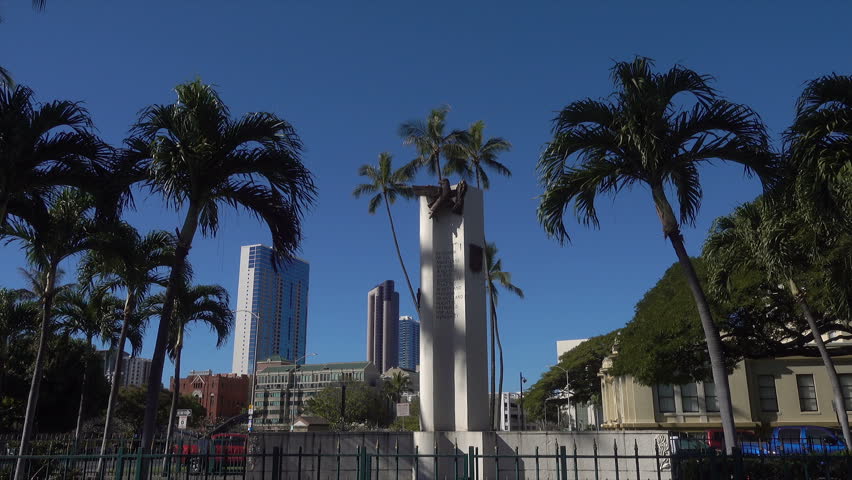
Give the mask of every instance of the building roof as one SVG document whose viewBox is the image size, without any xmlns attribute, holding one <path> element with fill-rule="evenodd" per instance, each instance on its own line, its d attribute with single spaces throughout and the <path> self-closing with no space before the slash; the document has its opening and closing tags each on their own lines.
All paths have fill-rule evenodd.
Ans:
<svg viewBox="0 0 852 480">
<path fill-rule="evenodd" d="M 329 421 L 322 417 L 316 416 L 303 416 L 298 417 L 294 425 L 329 425 Z"/>
<path fill-rule="evenodd" d="M 293 364 L 276 366 L 266 368 L 257 374 L 278 373 L 285 373 L 297 367 L 300 371 L 305 372 L 328 370 L 362 370 L 373 364 L 366 361 L 359 362 L 351 362 L 331 363 L 319 364 L 291 365 Z"/>
</svg>

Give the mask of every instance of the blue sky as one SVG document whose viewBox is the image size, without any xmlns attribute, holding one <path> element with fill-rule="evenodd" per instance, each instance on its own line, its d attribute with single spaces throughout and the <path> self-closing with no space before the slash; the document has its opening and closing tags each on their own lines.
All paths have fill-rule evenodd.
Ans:
<svg viewBox="0 0 852 480">
<path fill-rule="evenodd" d="M 486 200 L 486 234 L 498 244 L 506 269 L 527 295 L 523 301 L 503 294 L 500 307 L 508 390 L 516 390 L 519 370 L 533 382 L 555 358 L 555 341 L 602 334 L 630 321 L 635 303 L 676 258 L 664 239 L 647 190 L 637 189 L 600 203 L 601 231 L 572 224 L 573 244 L 563 247 L 545 237 L 534 216 L 539 193 L 534 168 L 556 110 L 572 101 L 611 93 L 608 73 L 613 61 L 640 55 L 655 58 L 660 69 L 679 63 L 717 78 L 715 86 L 733 101 L 748 103 L 761 114 L 775 139 L 791 121 L 795 99 L 806 80 L 834 71 L 849 74 L 852 6 L 848 3 L 756 2 L 424 2 L 402 1 L 339 2 L 273 1 L 50 1 L 44 14 L 32 11 L 29 0 L 0 0 L 0 63 L 44 100 L 59 98 L 84 101 L 105 140 L 119 144 L 139 109 L 152 103 L 171 103 L 175 84 L 199 77 L 216 85 L 234 114 L 262 110 L 274 112 L 293 123 L 306 145 L 304 161 L 316 176 L 320 198 L 306 219 L 302 256 L 311 263 L 307 351 L 317 353 L 314 363 L 365 359 L 366 292 L 385 278 L 398 281 L 404 315 L 414 313 L 405 291 L 384 215 L 369 216 L 366 202 L 351 197 L 360 164 L 375 162 L 379 151 L 393 152 L 398 165 L 415 155 L 396 135 L 398 125 L 443 104 L 451 105 L 448 126 L 459 129 L 482 118 L 488 135 L 506 137 L 515 147 L 501 159 L 515 172 L 511 179 L 495 178 Z M 225 210 L 217 238 L 197 238 L 191 256 L 198 282 L 219 284 L 236 291 L 240 245 L 269 242 L 269 233 L 252 218 Z M 703 169 L 704 201 L 696 226 L 685 230 L 688 250 L 695 255 L 712 220 L 759 193 L 759 184 L 734 167 L 715 166 Z M 217 351 L 211 334 L 198 328 L 190 332 L 182 368 L 230 371 L 233 342 Z M 128 220 L 141 230 L 176 229 L 182 216 L 166 208 L 159 198 L 140 196 Z M 417 209 L 412 201 L 393 206 L 407 265 L 416 272 L 419 263 Z M 17 268 L 25 264 L 18 247 L 0 245 L 0 286 L 23 286 Z M 149 330 L 144 356 L 151 356 L 154 329 Z"/>
</svg>

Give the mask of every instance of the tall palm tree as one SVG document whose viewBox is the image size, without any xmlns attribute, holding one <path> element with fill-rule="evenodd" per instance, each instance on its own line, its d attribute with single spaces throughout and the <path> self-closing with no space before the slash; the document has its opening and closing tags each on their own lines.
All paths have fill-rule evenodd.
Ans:
<svg viewBox="0 0 852 480">
<path fill-rule="evenodd" d="M 852 162 L 852 76 L 830 74 L 809 82 L 797 102 L 795 121 L 785 134 L 790 153 L 785 159 L 789 162 L 790 176 L 794 181 L 799 201 L 809 207 L 806 211 L 812 221 L 829 220 L 833 223 L 848 224 L 848 211 L 850 204 L 849 175 L 843 172 Z"/>
<path fill-rule="evenodd" d="M 509 177 L 512 173 L 508 168 L 497 160 L 498 154 L 511 150 L 511 143 L 504 139 L 499 137 L 484 140 L 484 134 L 485 122 L 477 121 L 469 127 L 468 131 L 457 131 L 457 144 L 448 157 L 445 171 L 447 175 L 457 173 L 466 178 L 475 177 L 476 187 L 486 190 L 490 187 L 490 182 L 485 168 L 493 170 L 502 175 Z M 495 351 L 496 327 L 493 323 L 493 317 L 490 327 L 491 359 L 490 391 L 495 393 Z M 494 402 L 490 402 L 489 407 L 490 424 L 494 427 L 496 414 Z M 490 285 L 490 279 L 486 279 L 486 285 Z"/>
<path fill-rule="evenodd" d="M 181 356 L 186 334 L 186 329 L 193 323 L 205 323 L 217 336 L 217 349 L 225 344 L 233 328 L 234 316 L 229 307 L 229 295 L 223 287 L 216 285 L 196 285 L 194 286 L 182 286 L 175 297 L 172 318 L 172 329 L 168 344 L 168 352 L 174 363 L 174 384 L 167 427 L 165 454 L 169 453 L 171 436 L 176 414 L 179 391 Z M 154 307 L 155 314 L 162 312 L 165 295 L 161 293 L 150 297 L 149 301 Z"/>
<path fill-rule="evenodd" d="M 827 372 L 834 395 L 833 404 L 848 449 L 852 447 L 852 440 L 843 392 L 834 363 L 826 347 L 814 313 L 804 291 L 798 283 L 803 273 L 816 267 L 809 244 L 813 242 L 813 228 L 795 214 L 795 208 L 791 206 L 786 209 L 778 209 L 779 204 L 773 204 L 771 210 L 761 198 L 754 202 L 741 205 L 731 215 L 719 218 L 715 221 L 704 247 L 704 256 L 710 269 L 711 287 L 723 294 L 726 290 L 727 280 L 734 272 L 746 270 L 765 271 L 770 282 L 783 282 L 797 302 L 808 325 Z"/>
<path fill-rule="evenodd" d="M 5 378 L 7 370 L 7 360 L 9 356 L 9 346 L 24 336 L 32 334 L 36 328 L 38 312 L 38 306 L 25 291 L 5 288 L 0 288 L 0 398 L 4 397 Z"/>
<path fill-rule="evenodd" d="M 105 343 L 110 342 L 117 333 L 117 326 L 121 304 L 118 298 L 110 294 L 108 290 L 101 285 L 96 285 L 92 288 L 75 285 L 56 296 L 55 316 L 58 322 L 58 327 L 65 336 L 82 335 L 85 339 L 90 351 L 93 347 L 93 342 L 96 338 Z M 75 443 L 79 440 L 86 400 L 85 395 L 88 382 L 89 357 L 84 365 L 80 398 L 75 433 Z"/>
<path fill-rule="evenodd" d="M 176 243 L 174 235 L 164 231 L 152 231 L 143 237 L 138 231 L 128 224 L 123 222 L 114 224 L 98 233 L 93 246 L 82 260 L 80 268 L 81 283 L 88 284 L 96 282 L 111 290 L 122 289 L 125 293 L 122 311 L 121 330 L 115 345 L 116 356 L 114 360 L 112 380 L 106 414 L 100 455 L 105 456 L 122 374 L 123 355 L 128 337 L 135 332 L 140 335 L 153 312 L 140 306 L 153 285 L 166 286 L 166 278 L 162 270 L 172 264 Z M 141 348 L 141 344 L 133 347 L 134 355 Z M 98 473 L 104 465 L 100 459 Z"/>
<path fill-rule="evenodd" d="M 553 135 L 537 165 L 544 190 L 538 209 L 539 220 L 548 234 L 563 242 L 570 239 L 564 224 L 565 211 L 571 207 L 581 223 L 599 227 L 595 203 L 597 196 L 603 194 L 615 195 L 623 189 L 639 185 L 649 188 L 665 237 L 670 241 L 685 273 L 698 310 L 704 331 L 718 397 L 726 448 L 735 448 L 736 438 L 730 394 L 719 332 L 713 321 L 704 292 L 686 250 L 680 228 L 682 223 L 693 224 L 699 210 L 702 194 L 698 167 L 704 163 L 720 160 L 742 164 L 748 174 L 756 173 L 765 185 L 774 181 L 777 169 L 774 156 L 769 153 L 767 134 L 759 116 L 748 107 L 721 99 L 710 85 L 710 77 L 677 65 L 664 73 L 654 73 L 651 59 L 638 57 L 631 62 L 617 62 L 611 71 L 616 90 L 609 100 L 584 99 L 567 105 L 554 120 Z M 679 215 L 675 214 L 667 195 L 667 188 L 674 190 L 679 208 Z M 692 106 L 679 106 L 673 99 L 685 98 L 679 94 L 687 94 L 696 100 Z"/>
<path fill-rule="evenodd" d="M 20 456 L 27 453 L 32 432 L 44 364 L 46 359 L 45 347 L 53 325 L 53 305 L 60 262 L 89 248 L 94 228 L 93 214 L 94 202 L 92 196 L 75 189 L 69 188 L 38 198 L 26 223 L 15 218 L 2 231 L 8 238 L 7 243 L 15 241 L 21 244 L 31 265 L 37 268 L 44 279 L 40 299 L 41 309 L 38 346 L 19 449 Z M 21 456 L 16 465 L 15 480 L 19 480 L 24 473 L 24 460 Z"/>
<path fill-rule="evenodd" d="M 8 214 L 27 215 L 34 197 L 57 185 L 70 185 L 88 189 L 98 186 L 86 181 L 96 170 L 107 170 L 109 149 L 92 131 L 93 127 L 88 112 L 78 103 L 67 101 L 56 101 L 40 104 L 34 101 L 32 89 L 20 85 L 13 88 L 0 87 L 0 225 L 4 225 Z"/>
<path fill-rule="evenodd" d="M 401 372 L 395 372 L 384 384 L 386 393 L 390 395 L 394 402 L 399 402 L 401 399 L 404 393 L 411 391 L 411 380 L 409 376 L 404 374 Z"/>
<path fill-rule="evenodd" d="M 399 133 L 405 145 L 415 145 L 418 155 L 411 164 L 414 168 L 428 167 L 435 173 L 439 180 L 443 179 L 441 163 L 441 156 L 452 155 L 455 150 L 459 134 L 455 131 L 444 134 L 446 117 L 449 110 L 447 106 L 431 110 L 425 121 L 413 120 L 403 123 L 399 129 Z"/>
<path fill-rule="evenodd" d="M 480 120 L 472 124 L 467 131 L 454 131 L 457 141 L 447 158 L 447 162 L 443 171 L 447 175 L 455 173 L 465 178 L 475 178 L 477 188 L 487 190 L 490 186 L 490 181 L 486 169 L 492 170 L 503 176 L 510 177 L 511 173 L 510 169 L 497 160 L 499 154 L 509 151 L 512 143 L 500 137 L 496 137 L 485 140 L 484 135 L 485 122 Z"/>
<path fill-rule="evenodd" d="M 177 102 L 170 105 L 154 105 L 143 110 L 127 143 L 131 154 L 149 170 L 148 185 L 172 207 L 186 212 L 183 224 L 180 228 L 161 318 L 158 327 L 148 386 L 142 441 L 143 448 L 150 450 L 156 425 L 156 408 L 175 296 L 183 275 L 184 265 L 197 230 L 201 228 L 202 234 L 214 235 L 218 228 L 218 213 L 221 206 L 241 207 L 268 225 L 276 255 L 282 260 L 292 258 L 301 243 L 303 211 L 313 203 L 316 191 L 312 175 L 300 160 L 301 142 L 292 125 L 271 113 L 253 113 L 236 120 L 231 119 L 229 110 L 212 87 L 198 80 L 177 86 Z"/>
<path fill-rule="evenodd" d="M 394 203 L 398 197 L 407 198 L 413 198 L 413 192 L 408 184 L 414 176 L 414 168 L 410 165 L 394 170 L 392 166 L 392 155 L 386 151 L 379 154 L 379 162 L 377 166 L 366 164 L 359 167 L 359 175 L 366 178 L 369 182 L 357 186 L 352 194 L 357 198 L 367 194 L 375 194 L 369 200 L 369 213 L 374 214 L 379 206 L 384 203 L 388 217 L 392 235 L 399 261 L 407 283 L 414 306 L 419 312 L 419 304 L 402 257 L 392 215 L 389 206 Z"/>
<path fill-rule="evenodd" d="M 497 317 L 497 307 L 499 292 L 499 287 L 521 298 L 524 298 L 524 291 L 512 283 L 511 274 L 503 270 L 502 259 L 498 259 L 498 249 L 494 243 L 486 243 L 485 255 L 487 278 L 487 290 L 489 296 L 492 331 L 492 345 L 496 343 L 499 356 L 499 364 L 498 399 L 502 398 L 504 370 L 503 354 L 502 343 L 500 339 Z M 491 362 L 491 371 L 495 372 L 494 356 L 492 353 Z M 493 415 L 491 421 L 495 421 Z"/>
</svg>

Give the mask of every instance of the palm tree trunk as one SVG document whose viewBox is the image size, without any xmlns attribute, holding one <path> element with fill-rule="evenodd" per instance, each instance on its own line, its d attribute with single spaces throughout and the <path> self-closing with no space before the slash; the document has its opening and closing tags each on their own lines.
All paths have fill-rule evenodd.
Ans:
<svg viewBox="0 0 852 480">
<path fill-rule="evenodd" d="M 496 338 L 495 329 L 494 317 L 492 313 L 489 325 L 490 329 L 490 393 L 492 397 L 490 402 L 489 409 L 491 430 L 497 430 L 498 426 L 496 422 L 497 406 L 496 408 L 497 402 L 502 402 L 500 397 L 495 398 L 493 393 L 496 393 L 495 382 L 496 374 L 495 347 L 496 349 L 495 338 Z M 489 298 L 490 298 L 490 291 L 491 287 L 490 282 L 486 282 L 486 291 Z"/>
<path fill-rule="evenodd" d="M 42 317 L 40 327 L 40 337 L 38 343 L 37 352 L 24 420 L 24 424 L 19 449 L 19 456 L 16 465 L 14 480 L 23 480 L 27 462 L 21 457 L 28 453 L 29 444 L 33 431 L 35 416 L 40 390 L 41 379 L 45 361 L 46 340 L 50 332 L 48 328 L 52 312 L 52 304 L 57 267 L 56 263 L 51 262 L 47 275 L 42 305 Z"/>
<path fill-rule="evenodd" d="M 394 223 L 389 206 L 388 200 L 386 195 L 383 191 L 384 202 L 387 212 L 395 246 L 399 261 L 402 268 L 413 303 L 418 312 L 419 317 L 419 303 L 414 292 L 410 278 L 404 263 L 398 241 Z"/>
<path fill-rule="evenodd" d="M 440 150 L 435 151 L 434 166 L 439 181 L 439 185 L 442 180 L 443 180 L 443 176 L 441 171 L 440 160 Z"/>
<path fill-rule="evenodd" d="M 88 357 L 84 363 L 83 368 L 84 368 L 81 389 L 81 393 L 75 432 L 75 446 L 78 444 L 82 425 L 83 414 L 85 406 L 86 391 L 88 382 L 88 374 L 89 360 Z M 88 337 L 86 341 L 90 350 L 92 347 L 92 338 Z"/>
<path fill-rule="evenodd" d="M 182 341 L 182 332 L 179 333 L 178 345 L 175 350 L 174 379 L 174 388 L 172 393 L 170 410 L 168 418 L 168 422 L 164 452 L 164 470 L 167 470 L 167 462 L 170 449 L 171 439 L 173 431 L 179 394 L 180 378 L 180 367 L 182 348 L 179 343 Z"/>
<path fill-rule="evenodd" d="M 825 366 L 832 388 L 834 396 L 833 404 L 837 418 L 842 430 L 847 451 L 852 450 L 852 435 L 850 435 L 850 428 L 842 389 L 833 360 L 829 354 L 817 325 L 815 317 L 804 295 L 799 289 L 797 285 L 791 277 L 788 281 L 791 293 L 799 304 L 802 311 L 811 330 L 813 338 Z"/>
<path fill-rule="evenodd" d="M 8 196 L 4 195 L 0 197 L 0 226 L 5 226 L 8 209 Z"/>
<path fill-rule="evenodd" d="M 185 269 L 185 264 L 198 224 L 198 206 L 190 205 L 182 228 L 180 232 L 167 288 L 164 297 L 163 306 L 157 332 L 155 347 L 148 381 L 142 439 L 141 445 L 144 452 L 150 452 L 156 428 L 156 416 L 159 403 L 159 396 L 166 351 L 168 332 L 170 328 L 175 296 Z M 143 461 L 142 478 L 147 478 L 149 462 Z"/>
<path fill-rule="evenodd" d="M 498 398 L 501 403 L 502 401 L 503 386 L 504 374 L 504 370 L 503 351 L 499 331 L 497 319 L 496 305 L 494 301 L 494 298 L 493 287 L 490 295 L 492 323 L 497 344 L 499 356 L 499 369 L 498 392 Z"/>
<path fill-rule="evenodd" d="M 730 454 L 737 445 L 737 441 L 727 369 L 725 365 L 721 339 L 718 329 L 713 321 L 707 300 L 691 260 L 686 251 L 678 223 L 661 185 L 652 186 L 652 193 L 658 215 L 662 223 L 664 234 L 671 242 L 684 273 L 695 301 L 704 332 L 716 391 L 725 443 L 726 452 Z"/>
<path fill-rule="evenodd" d="M 135 306 L 135 297 L 129 292 L 127 293 L 123 315 L 123 323 L 118 342 L 117 350 L 113 370 L 112 381 L 105 419 L 100 456 L 97 469 L 99 478 L 103 467 L 103 457 L 106 453 L 108 439 L 111 433 L 113 415 L 118 395 L 121 380 L 122 360 L 125 345 L 128 334 L 129 326 Z"/>
</svg>

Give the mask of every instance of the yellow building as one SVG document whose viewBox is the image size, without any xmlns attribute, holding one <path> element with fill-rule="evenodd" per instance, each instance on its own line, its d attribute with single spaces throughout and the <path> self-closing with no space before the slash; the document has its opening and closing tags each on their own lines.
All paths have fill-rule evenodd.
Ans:
<svg viewBox="0 0 852 480">
<path fill-rule="evenodd" d="M 735 421 L 738 428 L 753 429 L 765 423 L 771 426 L 796 425 L 811 425 L 836 427 L 837 423 L 832 402 L 833 394 L 824 365 L 819 357 L 785 357 L 770 359 L 748 360 L 740 362 L 729 377 Z M 636 429 L 659 428 L 675 430 L 699 430 L 721 427 L 713 382 L 700 382 L 683 385 L 641 385 L 629 376 L 614 377 L 608 374 L 612 361 L 609 357 L 604 361 L 600 374 L 602 391 L 603 429 Z M 852 356 L 833 356 L 844 392 L 847 414 L 852 410 Z"/>
</svg>

